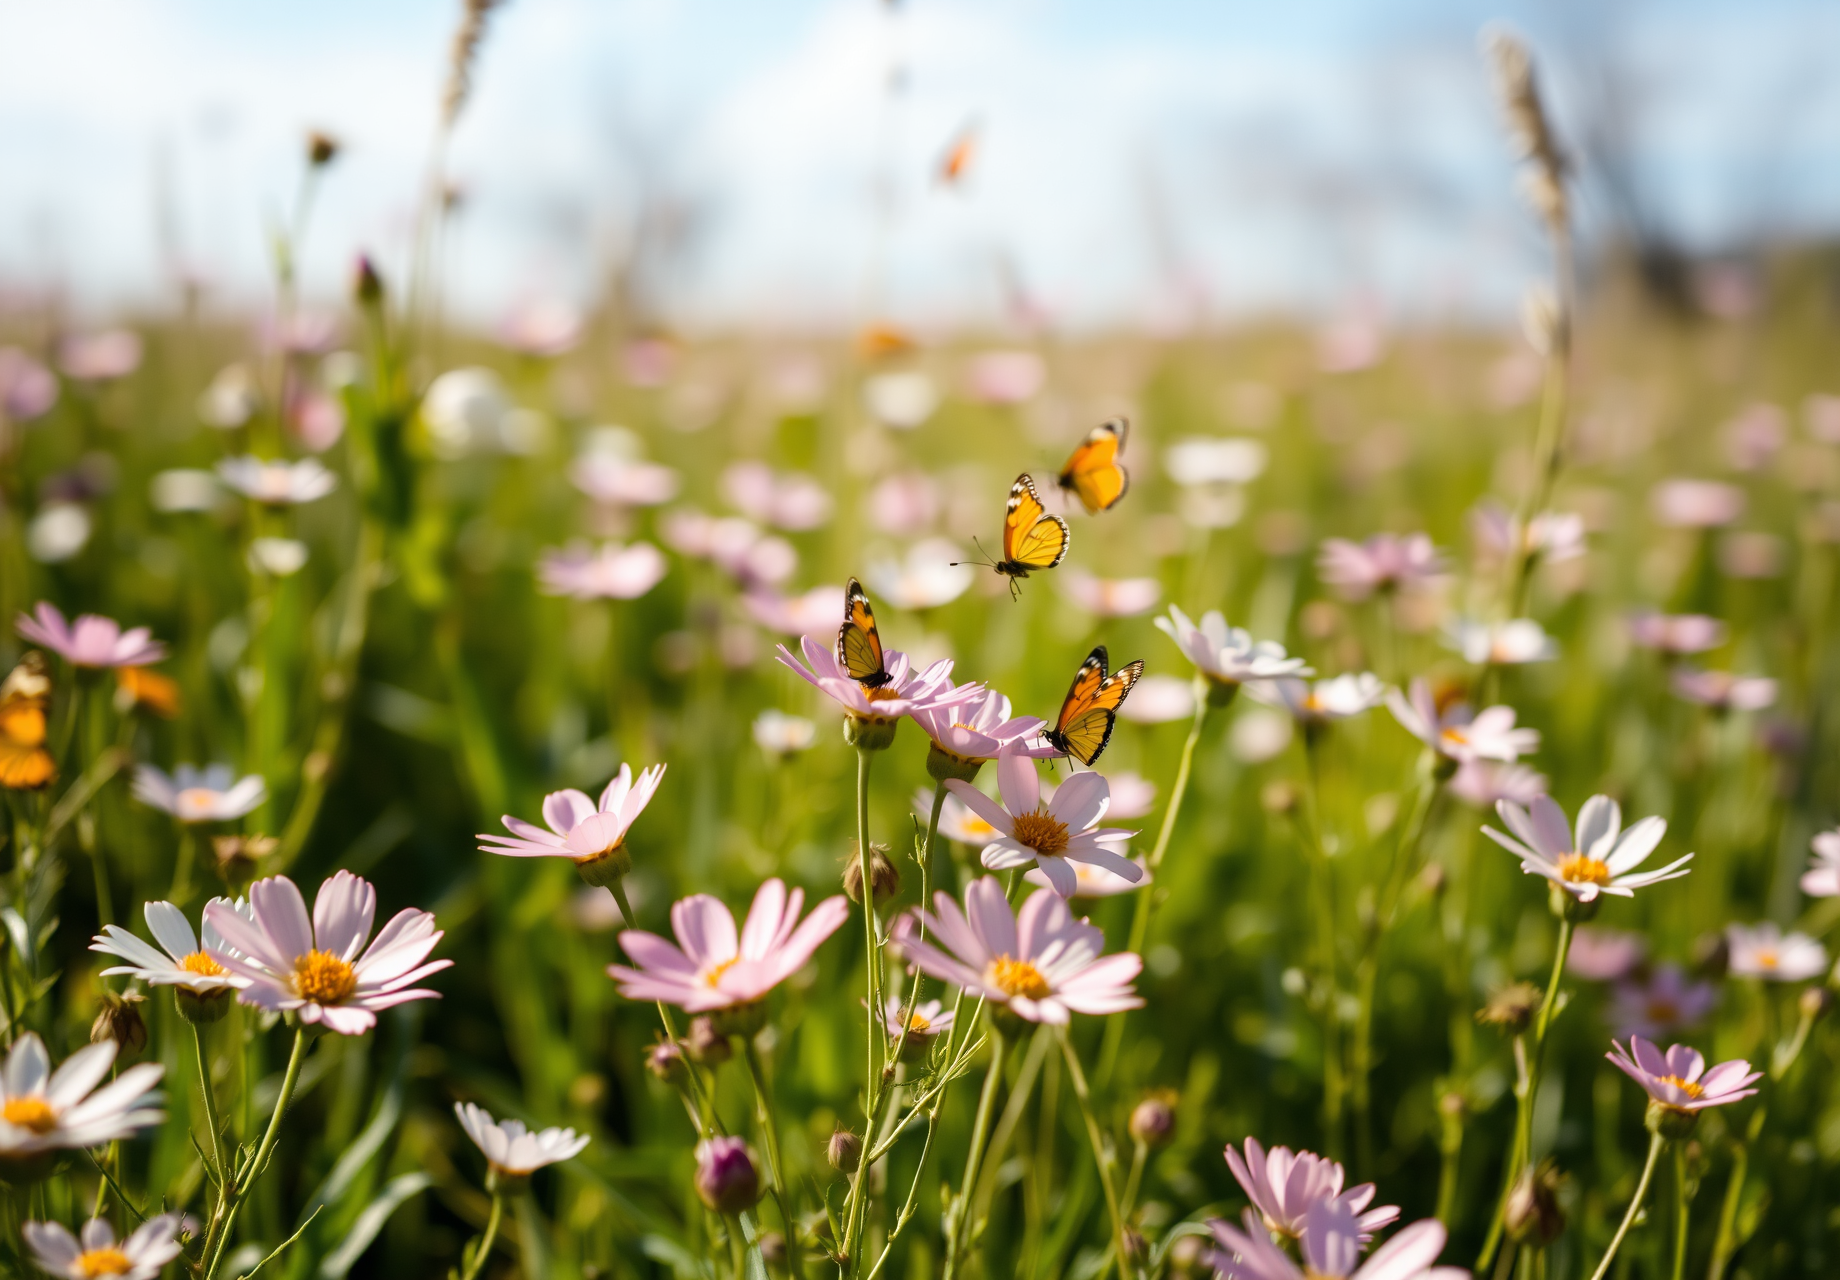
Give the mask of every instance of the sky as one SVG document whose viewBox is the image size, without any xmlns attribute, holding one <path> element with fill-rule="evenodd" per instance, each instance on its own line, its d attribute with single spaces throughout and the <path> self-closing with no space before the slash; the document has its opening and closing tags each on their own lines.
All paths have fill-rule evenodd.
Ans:
<svg viewBox="0 0 1840 1280">
<path fill-rule="evenodd" d="M 1828 234 L 1840 221 L 1840 82 L 1823 63 L 1840 44 L 1840 6 L 1803 0 L 1554 0 L 1486 5 L 1460 0 L 901 0 L 513 0 L 492 14 L 448 167 L 462 196 L 445 252 L 449 304 L 482 325 L 516 307 L 558 300 L 585 307 L 616 287 L 647 317 L 680 328 L 839 326 L 879 316 L 911 324 L 1175 325 L 1261 313 L 1505 314 L 1543 262 L 1540 237 L 1521 203 L 1476 40 L 1489 21 L 1504 21 L 1530 39 L 1582 175 L 1581 216 L 1595 244 L 1630 226 L 1702 254 L 1737 251 L 1772 237 Z M 176 278 L 199 280 L 217 305 L 258 309 L 270 294 L 270 238 L 296 216 L 306 130 L 334 134 L 345 148 L 316 191 L 300 262 L 308 296 L 334 300 L 359 249 L 398 274 L 406 262 L 459 0 L 326 0 L 294 6 L 259 0 L 0 0 L 0 287 L 97 315 L 172 305 Z M 964 180 L 948 187 L 934 178 L 940 155 L 967 128 L 978 140 Z"/>
</svg>

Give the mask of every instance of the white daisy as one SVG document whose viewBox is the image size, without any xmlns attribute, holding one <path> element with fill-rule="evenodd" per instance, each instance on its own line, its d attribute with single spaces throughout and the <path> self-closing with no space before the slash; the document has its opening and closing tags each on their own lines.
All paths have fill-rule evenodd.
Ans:
<svg viewBox="0 0 1840 1280">
<path fill-rule="evenodd" d="M 1593 902 L 1601 893 L 1631 898 L 1635 889 L 1689 874 L 1686 865 L 1695 856 L 1691 853 L 1657 870 L 1638 873 L 1634 870 L 1650 856 L 1666 832 L 1666 820 L 1651 815 L 1622 830 L 1620 808 L 1610 797 L 1599 795 L 1588 799 L 1578 815 L 1575 838 L 1560 807 L 1547 796 L 1536 797 L 1528 809 L 1504 799 L 1496 804 L 1498 813 L 1517 839 L 1485 825 L 1483 832 L 1521 860 L 1524 873 L 1542 875 L 1581 902 Z"/>
<path fill-rule="evenodd" d="M 220 904 L 253 924 L 253 910 L 246 901 L 215 897 L 206 905 L 206 918 L 201 921 L 202 940 L 195 934 L 182 911 L 171 902 L 153 901 L 144 905 L 144 916 L 157 948 L 119 926 L 109 924 L 93 940 L 90 950 L 119 957 L 130 963 L 101 971 L 103 976 L 129 975 L 151 985 L 176 985 L 198 995 L 247 987 L 248 980 L 231 973 L 208 954 L 210 950 L 229 950 L 228 945 L 208 919 L 209 909 Z"/>
<path fill-rule="evenodd" d="M 246 815 L 264 802 L 267 793 L 264 779 L 257 775 L 249 775 L 237 780 L 229 764 L 214 764 L 203 769 L 181 763 L 170 776 L 155 766 L 143 764 L 136 767 L 132 790 L 135 798 L 186 823 L 227 821 Z"/>
<path fill-rule="evenodd" d="M 465 1132 L 486 1157 L 493 1171 L 503 1176 L 522 1178 L 545 1166 L 573 1158 L 589 1144 L 589 1137 L 564 1128 L 553 1127 L 533 1132 L 515 1118 L 496 1122 L 488 1112 L 470 1103 L 456 1103 L 455 1112 Z"/>
<path fill-rule="evenodd" d="M 1086 862 L 1108 869 L 1133 884 L 1142 879 L 1144 870 L 1111 847 L 1137 833 L 1097 826 L 1109 806 L 1109 787 L 1102 775 L 1085 771 L 1074 776 L 1044 805 L 1037 767 L 1020 744 L 1011 743 L 997 759 L 1000 805 L 968 783 L 954 779 L 946 782 L 953 795 L 997 830 L 997 835 L 983 847 L 982 864 L 993 871 L 1028 866 L 1038 866 L 1061 897 L 1071 897 L 1080 885 L 1070 862 Z"/>
<path fill-rule="evenodd" d="M 179 1213 L 165 1213 L 149 1219 L 124 1241 L 117 1243 L 111 1224 L 104 1218 L 93 1218 L 83 1225 L 80 1238 L 56 1222 L 27 1222 L 22 1228 L 24 1239 L 33 1252 L 35 1265 L 49 1274 L 76 1280 L 95 1280 L 100 1277 L 116 1277 L 120 1280 L 156 1280 L 162 1269 L 182 1252 L 176 1237 L 182 1221 Z"/>
<path fill-rule="evenodd" d="M 86 1046 L 71 1056 L 53 1074 L 46 1049 L 36 1033 L 28 1032 L 15 1042 L 0 1073 L 0 1162 L 51 1150 L 97 1147 L 163 1121 L 166 1114 L 153 1105 L 157 1100 L 151 1091 L 163 1076 L 164 1066 L 153 1062 L 131 1066 L 105 1087 L 96 1090 L 113 1065 L 119 1045 L 112 1039 Z"/>
</svg>

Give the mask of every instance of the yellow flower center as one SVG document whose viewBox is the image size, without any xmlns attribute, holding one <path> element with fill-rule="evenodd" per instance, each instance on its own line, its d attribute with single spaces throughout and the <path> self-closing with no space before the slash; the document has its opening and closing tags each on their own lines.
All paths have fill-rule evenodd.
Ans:
<svg viewBox="0 0 1840 1280">
<path fill-rule="evenodd" d="M 965 831 L 981 835 L 992 834 L 996 831 L 990 823 L 974 813 L 967 813 L 962 824 Z"/>
<path fill-rule="evenodd" d="M 1459 746 L 1466 745 L 1469 740 L 1467 732 L 1459 727 L 1446 727 L 1440 734 L 1441 739 L 1448 744 Z"/>
<path fill-rule="evenodd" d="M 1686 1093 L 1690 1099 L 1698 1099 L 1702 1097 L 1705 1091 L 1702 1085 L 1695 1082 L 1690 1082 L 1674 1075 L 1658 1077 L 1659 1083 L 1672 1085 Z"/>
<path fill-rule="evenodd" d="M 1780 955 L 1775 948 L 1764 947 L 1757 950 L 1753 956 L 1755 964 L 1766 969 L 1775 969 L 1780 963 Z"/>
<path fill-rule="evenodd" d="M 1652 999 L 1646 1007 L 1649 1020 L 1658 1024 L 1665 1025 L 1675 1022 L 1679 1016 L 1679 1009 L 1673 1001 L 1665 999 Z"/>
<path fill-rule="evenodd" d="M 867 700 L 871 702 L 879 702 L 896 700 L 901 696 L 899 691 L 890 684 L 885 684 L 876 688 L 871 689 L 865 688 L 863 692 Z"/>
<path fill-rule="evenodd" d="M 175 808 L 179 817 L 188 818 L 200 816 L 211 812 L 219 799 L 220 793 L 209 788 L 193 787 L 179 791 L 175 799 Z"/>
<path fill-rule="evenodd" d="M 1562 880 L 1573 883 L 1590 883 L 1601 887 L 1611 883 L 1612 874 L 1606 862 L 1581 853 L 1572 853 L 1559 860 L 1558 867 Z"/>
<path fill-rule="evenodd" d="M 320 1004 L 337 1004 L 351 996 L 357 985 L 357 977 L 350 963 L 330 953 L 316 949 L 308 952 L 296 961 L 294 983 L 295 994 L 301 999 Z"/>
<path fill-rule="evenodd" d="M 908 1029 L 910 1035 L 925 1035 L 930 1029 L 931 1023 L 926 1017 L 916 1012 L 910 1017 Z"/>
<path fill-rule="evenodd" d="M 120 1276 L 130 1274 L 133 1264 L 120 1249 L 113 1245 L 83 1252 L 74 1260 L 75 1276 L 88 1277 Z"/>
<path fill-rule="evenodd" d="M 179 962 L 179 967 L 187 972 L 201 976 L 222 976 L 228 972 L 225 968 L 203 951 L 196 951 L 185 956 Z"/>
<path fill-rule="evenodd" d="M 987 981 L 1010 997 L 1044 998 L 1051 993 L 1051 987 L 1037 968 L 1028 960 L 1017 960 L 1005 955 L 991 959 L 986 972 Z"/>
<path fill-rule="evenodd" d="M 739 955 L 714 965 L 704 976 L 703 981 L 708 987 L 713 988 L 717 987 L 723 975 L 739 961 Z"/>
<path fill-rule="evenodd" d="M 1065 851 L 1069 843 L 1069 833 L 1066 824 L 1054 817 L 1044 808 L 1039 807 L 1033 811 L 1015 816 L 1012 833 L 1015 840 L 1042 855 L 1058 855 Z"/>
<path fill-rule="evenodd" d="M 7 1123 L 43 1135 L 55 1129 L 57 1124 L 57 1114 L 44 1098 L 36 1095 L 27 1095 L 7 1100 L 0 1112 Z"/>
</svg>

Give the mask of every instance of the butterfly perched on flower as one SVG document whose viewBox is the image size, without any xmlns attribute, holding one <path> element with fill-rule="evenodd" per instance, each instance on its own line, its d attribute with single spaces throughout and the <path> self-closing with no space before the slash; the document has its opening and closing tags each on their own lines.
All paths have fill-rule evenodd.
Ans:
<svg viewBox="0 0 1840 1280">
<path fill-rule="evenodd" d="M 891 677 L 885 667 L 882 647 L 872 609 L 858 580 L 851 578 L 847 584 L 845 618 L 838 635 L 837 654 L 839 665 L 866 689 L 874 689 L 888 683 Z"/>
<path fill-rule="evenodd" d="M 1061 488 L 1077 496 L 1089 515 L 1110 509 L 1123 497 L 1128 488 L 1129 474 L 1118 460 L 1124 449 L 1129 431 L 1129 421 L 1121 416 L 1110 419 L 1092 430 L 1068 459 L 1057 480 Z"/>
<path fill-rule="evenodd" d="M 1056 567 L 1065 558 L 1070 538 L 1070 529 L 1061 517 L 1047 513 L 1028 474 L 1024 472 L 1012 485 L 1006 506 L 1001 559 L 988 563 L 996 572 L 1010 577 L 1012 597 L 1017 594 L 1019 581 L 1034 571 Z"/>
<path fill-rule="evenodd" d="M 1063 702 L 1054 728 L 1044 732 L 1043 737 L 1052 747 L 1090 767 L 1108 745 L 1115 723 L 1118 709 L 1144 670 L 1144 662 L 1138 659 L 1108 676 L 1108 650 L 1102 645 L 1094 648 L 1079 669 Z"/>
<path fill-rule="evenodd" d="M 42 654 L 29 650 L 0 686 L 0 786 L 17 790 L 40 789 L 56 777 L 56 764 L 46 749 L 46 711 L 51 695 L 51 683 Z"/>
</svg>

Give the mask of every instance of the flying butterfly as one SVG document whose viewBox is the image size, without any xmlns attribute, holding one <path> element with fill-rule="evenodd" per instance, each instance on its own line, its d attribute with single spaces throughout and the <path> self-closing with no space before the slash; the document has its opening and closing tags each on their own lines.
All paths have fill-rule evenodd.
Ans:
<svg viewBox="0 0 1840 1280">
<path fill-rule="evenodd" d="M 1052 568 L 1060 564 L 1066 555 L 1070 537 L 1069 527 L 1061 517 L 1047 513 L 1028 474 L 1024 472 L 1012 485 L 1007 501 L 1002 543 L 1002 558 L 994 562 L 986 561 L 996 572 L 1010 578 L 1012 598 L 1019 593 L 1018 581 L 1034 571 Z"/>
<path fill-rule="evenodd" d="M 1094 648 L 1079 669 L 1062 704 L 1055 728 L 1044 733 L 1043 737 L 1055 749 L 1091 767 L 1108 744 L 1115 724 L 1118 709 L 1144 670 L 1143 660 L 1135 661 L 1108 676 L 1108 650 L 1102 645 Z"/>
<path fill-rule="evenodd" d="M 883 650 L 873 613 L 859 581 L 851 577 L 847 585 L 845 619 L 839 631 L 836 650 L 839 665 L 866 689 L 875 689 L 888 683 L 891 677 L 884 664 Z"/>
<path fill-rule="evenodd" d="M 1111 509 L 1128 490 L 1129 474 L 1118 460 L 1124 449 L 1129 431 L 1129 421 L 1122 416 L 1112 418 L 1091 431 L 1068 459 L 1058 478 L 1060 488 L 1077 496 L 1089 515 Z"/>
<path fill-rule="evenodd" d="M 39 789 L 56 777 L 56 764 L 46 749 L 46 711 L 52 690 L 43 655 L 30 650 L 0 685 L 0 786 L 16 790 Z"/>
</svg>

